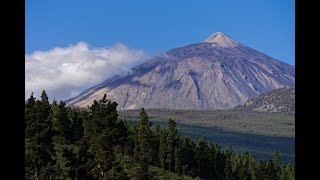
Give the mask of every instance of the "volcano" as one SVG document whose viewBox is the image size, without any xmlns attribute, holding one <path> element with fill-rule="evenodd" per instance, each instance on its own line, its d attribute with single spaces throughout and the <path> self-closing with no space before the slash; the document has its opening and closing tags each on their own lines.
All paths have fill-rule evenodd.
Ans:
<svg viewBox="0 0 320 180">
<path fill-rule="evenodd" d="M 148 61 L 133 68 L 128 72 L 123 74 L 114 76 L 95 86 L 88 89 L 79 95 L 66 101 L 67 105 L 71 106 L 86 107 L 92 104 L 94 100 L 101 99 L 106 93 L 107 99 L 118 102 L 118 110 L 146 108 L 194 109 L 204 110 L 225 109 L 229 109 L 243 104 L 248 100 L 256 97 L 261 94 L 275 89 L 284 88 L 293 88 L 295 85 L 295 71 L 294 66 L 282 62 L 244 45 L 238 42 L 221 32 L 216 32 L 202 42 L 188 45 L 170 50 L 152 58 Z"/>
</svg>

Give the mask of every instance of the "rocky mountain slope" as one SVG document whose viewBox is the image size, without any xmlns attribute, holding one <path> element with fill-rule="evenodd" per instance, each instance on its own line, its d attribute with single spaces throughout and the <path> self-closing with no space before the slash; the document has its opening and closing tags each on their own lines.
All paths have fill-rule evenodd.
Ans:
<svg viewBox="0 0 320 180">
<path fill-rule="evenodd" d="M 285 89 L 281 88 L 283 89 L 278 89 L 262 94 L 255 98 L 246 102 L 244 105 L 239 106 L 235 108 L 236 110 L 247 111 L 269 112 L 274 113 L 289 115 L 295 115 L 295 89 Z"/>
<path fill-rule="evenodd" d="M 94 100 L 102 98 L 104 94 L 107 94 L 107 98 L 118 103 L 120 110 L 126 109 L 153 108 L 188 109 L 229 109 L 244 104 L 247 100 L 274 89 L 283 88 L 292 88 L 295 84 L 295 74 L 294 67 L 290 65 L 272 58 L 262 53 L 248 47 L 232 39 L 221 32 L 217 32 L 208 37 L 205 41 L 173 49 L 153 58 L 146 62 L 133 68 L 127 74 L 117 75 L 108 79 L 94 87 L 90 88 L 79 95 L 66 101 L 67 105 L 85 107 L 91 104 Z"/>
</svg>

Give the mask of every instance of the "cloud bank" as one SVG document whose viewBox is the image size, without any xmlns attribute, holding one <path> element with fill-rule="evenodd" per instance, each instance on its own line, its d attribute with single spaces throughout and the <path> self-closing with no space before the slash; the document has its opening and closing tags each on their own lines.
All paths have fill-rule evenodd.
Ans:
<svg viewBox="0 0 320 180">
<path fill-rule="evenodd" d="M 25 98 L 28 99 L 33 91 L 35 97 L 39 97 L 42 91 L 45 90 L 51 100 L 54 98 L 58 100 L 65 100 L 77 95 L 86 89 L 97 84 L 114 75 L 128 70 L 133 66 L 144 61 L 147 57 L 145 53 L 141 50 L 130 49 L 124 45 L 119 43 L 109 48 L 89 48 L 88 44 L 84 42 L 78 42 L 80 43 L 63 48 L 58 47 L 47 51 L 36 51 L 31 54 L 25 54 Z"/>
</svg>

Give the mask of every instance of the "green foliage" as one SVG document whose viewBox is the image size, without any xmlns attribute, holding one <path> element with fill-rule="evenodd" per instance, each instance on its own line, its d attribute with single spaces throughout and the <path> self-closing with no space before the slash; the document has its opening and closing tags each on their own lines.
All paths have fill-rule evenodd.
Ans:
<svg viewBox="0 0 320 180">
<path fill-rule="evenodd" d="M 208 171 L 209 159 L 209 148 L 206 139 L 202 138 L 201 139 L 197 139 L 195 143 L 196 143 L 195 152 L 195 157 L 197 164 L 196 162 L 197 173 L 200 178 L 203 178 L 208 177 L 209 173 Z"/>
<path fill-rule="evenodd" d="M 26 114 L 25 118 L 26 129 L 25 127 L 26 137 L 26 143 L 25 152 L 26 157 L 25 162 L 26 169 L 28 169 L 28 172 L 26 172 L 26 179 L 37 178 L 49 178 L 55 175 L 54 168 L 55 160 L 51 157 L 54 153 L 54 148 L 52 140 L 53 135 L 52 124 L 50 120 L 50 105 L 45 91 L 43 91 L 41 96 L 41 100 L 34 101 L 33 95 L 29 98 L 26 106 L 25 113 Z"/>
<path fill-rule="evenodd" d="M 128 130 L 128 135 L 127 140 L 125 144 L 125 154 L 130 156 L 131 157 L 135 156 L 134 155 L 135 146 L 135 142 L 137 142 L 137 125 L 133 123 L 129 123 L 131 124 L 126 124 L 126 126 Z M 138 154 L 139 153 L 135 153 L 136 157 Z M 137 159 L 137 158 L 138 157 L 134 158 Z"/>
<path fill-rule="evenodd" d="M 291 115 L 273 114 L 265 112 L 244 111 L 232 110 L 183 110 L 161 109 L 147 109 L 151 121 L 156 122 L 162 122 L 167 123 L 167 120 L 170 118 L 174 119 L 177 124 L 184 124 L 188 125 L 208 128 L 210 127 L 214 127 L 230 131 L 270 136 L 291 137 L 295 137 L 295 116 Z M 119 118 L 125 118 L 129 120 L 137 120 L 139 116 L 139 110 L 124 110 L 119 112 Z"/>
<path fill-rule="evenodd" d="M 151 123 L 150 125 L 149 119 L 144 109 L 142 108 L 141 107 L 139 122 L 137 134 L 137 139 L 135 147 L 135 151 L 136 155 L 135 156 L 137 160 L 140 164 L 140 166 L 137 171 L 137 179 L 141 179 L 141 180 L 145 179 L 149 179 L 148 172 L 148 167 L 150 163 L 151 165 L 152 159 L 152 139 L 152 132 L 150 128 Z"/>
<path fill-rule="evenodd" d="M 137 150 L 138 148 L 137 152 L 139 155 L 138 161 L 142 163 L 148 163 L 148 165 L 151 161 L 151 155 L 152 151 L 151 144 L 151 137 L 152 133 L 150 127 L 150 123 L 147 115 L 144 109 L 142 108 L 140 112 L 140 118 L 138 128 L 138 136 L 136 144 Z"/>
<path fill-rule="evenodd" d="M 160 167 L 161 167 L 166 170 L 167 170 L 168 166 L 167 165 L 167 154 L 168 150 L 166 149 L 168 149 L 167 142 L 167 133 L 166 129 L 162 129 L 161 131 L 160 129 L 160 140 L 159 151 L 159 155 Z"/>
<path fill-rule="evenodd" d="M 189 176 L 183 175 L 179 175 L 175 173 L 170 172 L 158 167 L 154 166 L 149 166 L 148 171 L 148 176 L 150 179 L 159 180 L 201 180 L 198 178 L 193 178 Z M 140 178 L 141 176 L 136 172 L 140 171 L 140 164 L 132 160 L 129 156 L 125 156 L 118 154 L 117 158 L 121 160 L 120 161 L 125 172 L 127 174 L 130 179 L 135 180 Z"/>
<path fill-rule="evenodd" d="M 295 166 L 291 163 L 286 165 L 281 162 L 279 152 L 275 150 L 273 159 L 269 161 L 258 161 L 246 151 L 239 153 L 233 153 L 231 146 L 224 150 L 218 144 L 209 143 L 204 137 L 193 140 L 186 136 L 180 137 L 176 127 L 176 123 L 173 119 L 169 119 L 166 127 L 161 128 L 158 124 L 154 129 L 144 108 L 140 111 L 138 124 L 129 123 L 125 120 L 118 119 L 117 103 L 107 100 L 105 95 L 103 99 L 93 103 L 88 110 L 68 108 L 62 100 L 59 104 L 54 100 L 51 105 L 44 90 L 40 100 L 36 100 L 32 93 L 25 105 L 25 179 L 104 179 L 117 180 L 136 179 L 140 180 L 155 179 L 255 179 L 295 179 Z"/>
<path fill-rule="evenodd" d="M 167 137 L 167 159 L 168 169 L 170 172 L 174 172 L 175 162 L 175 151 L 177 146 L 178 138 L 179 140 L 178 133 L 176 127 L 176 123 L 171 119 L 168 120 Z"/>
<path fill-rule="evenodd" d="M 295 178 L 295 168 L 292 163 L 290 163 L 286 166 L 282 167 L 280 171 L 279 178 L 281 180 L 294 180 Z"/>
<path fill-rule="evenodd" d="M 107 177 L 106 175 L 106 180 L 128 180 L 130 179 L 119 162 L 116 162 L 113 166 L 111 170 L 109 171 Z"/>
<path fill-rule="evenodd" d="M 85 122 L 85 130 L 87 138 L 88 136 L 89 151 L 93 154 L 94 158 L 94 165 L 91 171 L 94 177 L 103 179 L 108 171 L 111 169 L 114 161 L 114 154 L 113 149 L 116 144 L 120 143 L 119 138 L 118 131 L 119 133 L 117 118 L 118 115 L 116 109 L 117 103 L 106 100 L 106 94 L 102 99 L 98 101 L 94 101 L 92 105 L 89 108 L 89 115 Z"/>
<path fill-rule="evenodd" d="M 147 111 L 149 118 L 155 125 L 159 124 L 161 127 L 165 127 L 169 118 L 173 119 L 177 122 L 176 127 L 181 136 L 186 135 L 190 136 L 191 139 L 201 138 L 201 136 L 205 136 L 209 142 L 216 143 L 226 148 L 229 144 L 233 145 L 235 151 L 246 150 L 254 155 L 258 159 L 272 159 L 275 148 L 276 146 L 281 153 L 280 156 L 282 161 L 286 163 L 295 158 L 294 146 L 295 142 L 294 133 L 295 125 L 293 116 L 282 115 L 256 112 L 241 112 L 229 110 L 227 111 L 208 111 L 186 110 L 151 109 L 147 109 Z M 126 118 L 130 122 L 135 122 L 138 118 L 138 111 L 134 110 L 128 110 L 124 111 L 119 111 L 119 118 Z"/>
<path fill-rule="evenodd" d="M 159 154 L 160 146 L 160 141 L 161 129 L 159 123 L 154 129 L 153 127 L 152 136 L 152 140 L 151 138 L 152 144 L 151 142 L 152 146 L 152 162 L 151 164 L 156 166 L 160 166 Z"/>
<path fill-rule="evenodd" d="M 177 166 L 177 172 L 180 173 L 188 175 L 194 177 L 196 176 L 196 172 L 195 167 L 196 163 L 195 154 L 194 149 L 195 151 L 195 145 L 194 143 L 189 137 L 185 136 L 180 140 L 180 145 L 177 149 L 176 157 L 176 161 L 179 162 L 179 166 Z"/>
</svg>

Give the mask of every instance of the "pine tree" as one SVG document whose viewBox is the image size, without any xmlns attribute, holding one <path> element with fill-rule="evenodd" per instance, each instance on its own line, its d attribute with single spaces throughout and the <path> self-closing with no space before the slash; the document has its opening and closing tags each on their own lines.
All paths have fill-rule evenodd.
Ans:
<svg viewBox="0 0 320 180">
<path fill-rule="evenodd" d="M 68 168 L 68 172 L 67 177 L 71 178 L 72 179 L 76 179 L 77 177 L 77 172 L 76 174 L 78 163 L 77 154 L 75 153 L 71 150 L 67 149 L 63 149 L 63 154 L 62 152 L 63 158 L 64 156 L 67 161 L 64 165 Z M 66 178 L 65 176 L 64 178 Z"/>
<path fill-rule="evenodd" d="M 79 142 L 77 146 L 78 147 L 76 164 L 74 165 L 75 169 L 74 169 L 76 176 L 76 177 L 86 179 L 94 179 L 92 174 L 91 171 L 94 167 L 95 166 L 94 155 L 90 150 L 89 148 L 88 139 L 85 135 Z M 66 158 L 70 161 L 73 161 L 68 158 Z"/>
<path fill-rule="evenodd" d="M 188 136 L 184 136 L 181 140 L 181 144 L 177 151 L 178 151 L 176 154 L 177 160 L 179 163 L 179 164 L 181 167 L 182 174 L 188 175 L 194 177 L 196 176 L 196 167 L 195 165 L 196 163 L 194 149 L 195 149 L 193 141 L 192 142 Z M 178 169 L 179 171 L 179 168 Z"/>
<path fill-rule="evenodd" d="M 133 154 L 133 158 L 135 161 L 139 161 L 140 155 L 140 148 L 138 138 L 139 134 L 138 133 L 138 127 L 139 126 L 135 125 L 133 127 L 134 136 L 133 134 L 134 145 Z"/>
<path fill-rule="evenodd" d="M 160 167 L 159 153 L 160 143 L 160 126 L 158 123 L 154 129 L 153 128 L 152 135 L 152 140 L 151 138 L 152 144 L 152 162 L 151 164 L 155 166 Z"/>
<path fill-rule="evenodd" d="M 146 112 L 145 112 L 144 108 L 141 108 L 140 113 L 139 123 L 138 128 L 138 134 L 136 148 L 137 146 L 137 152 L 135 152 L 139 154 L 138 159 L 141 168 L 141 172 L 144 178 L 146 178 L 148 173 L 148 166 L 151 162 L 152 152 L 151 140 L 151 136 L 152 132 L 151 132 L 149 119 Z"/>
<path fill-rule="evenodd" d="M 35 107 L 35 98 L 33 96 L 33 92 L 30 97 L 27 101 L 25 105 L 25 138 L 29 139 L 30 138 L 34 135 L 35 131 L 34 129 L 36 121 L 35 121 L 36 119 L 35 114 L 36 116 Z"/>
<path fill-rule="evenodd" d="M 126 145 L 126 151 L 125 149 L 126 154 L 133 158 L 133 159 L 138 160 L 138 152 L 134 153 L 135 147 L 135 145 L 137 141 L 137 125 L 133 123 L 130 123 L 128 126 L 128 135 Z"/>
<path fill-rule="evenodd" d="M 139 161 L 142 162 L 150 163 L 151 161 L 151 132 L 150 128 L 149 119 L 144 109 L 142 108 L 140 112 L 140 117 L 138 129 L 138 145 L 140 150 Z"/>
<path fill-rule="evenodd" d="M 295 178 L 295 168 L 292 162 L 290 161 L 287 165 L 282 167 L 281 170 L 279 178 L 282 180 L 294 180 Z"/>
<path fill-rule="evenodd" d="M 179 148 L 177 147 L 176 146 L 174 155 L 175 159 L 175 163 L 174 161 L 175 167 L 174 167 L 176 174 L 177 172 L 180 176 L 182 174 L 181 159 L 181 152 Z"/>
<path fill-rule="evenodd" d="M 224 150 L 222 150 L 221 146 L 217 145 L 215 145 L 216 152 L 215 156 L 215 160 L 216 160 L 214 165 L 215 169 L 215 177 L 226 177 L 227 172 L 226 170 L 229 162 L 230 163 L 231 163 L 233 159 L 233 153 L 232 146 L 228 146 L 228 148 Z M 219 179 L 221 178 L 216 178 Z"/>
<path fill-rule="evenodd" d="M 277 175 L 279 175 L 281 168 L 282 165 L 279 152 L 277 149 L 274 153 L 273 158 L 273 160 L 272 160 L 275 167 L 275 171 L 277 172 Z"/>
<path fill-rule="evenodd" d="M 27 123 L 26 132 L 26 149 L 25 147 L 26 155 L 26 165 L 29 172 L 27 176 L 29 176 L 32 174 L 35 179 L 41 179 L 45 178 L 49 179 L 53 177 L 55 173 L 54 171 L 55 161 L 52 157 L 54 153 L 52 140 L 53 134 L 52 127 L 52 123 L 50 117 L 50 113 L 51 109 L 46 92 L 42 91 L 41 100 L 34 101 L 33 94 L 29 99 L 26 106 L 26 112 L 29 108 L 30 112 L 27 113 L 26 119 Z M 31 178 L 30 176 L 26 178 Z"/>
<path fill-rule="evenodd" d="M 208 163 L 209 175 L 209 179 L 216 179 L 215 176 L 215 171 L 216 155 L 216 146 L 214 144 L 210 143 L 209 144 L 209 160 L 208 158 L 209 162 L 208 161 L 209 165 Z"/>
<path fill-rule="evenodd" d="M 269 161 L 268 162 L 266 168 L 266 174 L 265 174 L 268 179 L 278 179 L 278 172 L 276 167 L 275 166 L 274 162 L 271 160 Z"/>
<path fill-rule="evenodd" d="M 117 150 L 116 152 L 123 154 L 125 153 L 125 150 L 128 139 L 129 131 L 127 127 L 126 126 L 125 122 L 122 120 L 121 120 L 116 124 L 115 139 L 117 140 L 115 145 L 117 146 Z"/>
<path fill-rule="evenodd" d="M 257 173 L 257 167 L 258 169 L 257 165 L 258 167 L 257 163 L 252 155 L 250 155 L 249 160 L 249 167 L 250 175 L 252 180 L 258 180 Z"/>
<path fill-rule="evenodd" d="M 111 170 L 108 172 L 108 176 L 106 176 L 106 180 L 128 180 L 130 179 L 119 162 L 116 162 L 113 166 Z"/>
<path fill-rule="evenodd" d="M 59 178 L 63 179 L 69 176 L 70 171 L 70 167 L 66 167 L 67 159 L 64 155 L 64 152 L 70 152 L 69 154 L 72 152 L 73 146 L 71 145 L 72 131 L 70 124 L 70 119 L 68 118 L 66 105 L 63 101 L 60 101 L 59 105 L 56 104 L 56 101 L 53 101 L 51 108 L 51 113 L 50 117 L 53 124 L 54 133 L 53 140 L 55 154 L 54 155 L 56 163 L 56 167 L 55 168 L 58 175 L 59 176 L 55 178 Z"/>
<path fill-rule="evenodd" d="M 176 146 L 177 146 L 178 134 L 176 127 L 176 124 L 173 119 L 169 119 L 168 122 L 167 139 L 167 157 L 168 169 L 170 172 L 174 172 L 174 168 L 175 164 L 174 165 L 175 159 L 175 157 L 174 157 Z"/>
<path fill-rule="evenodd" d="M 54 134 L 54 135 L 58 134 L 59 130 L 60 131 L 59 127 L 59 123 L 60 113 L 58 105 L 56 100 L 55 99 L 52 101 L 51 110 L 51 119 L 53 127 L 52 129 Z"/>
<path fill-rule="evenodd" d="M 25 107 L 29 107 L 30 108 L 31 106 L 32 108 L 35 103 L 36 98 L 34 98 L 33 94 L 35 93 L 32 92 L 25 105 Z"/>
<path fill-rule="evenodd" d="M 249 155 L 247 151 L 245 151 L 241 154 L 240 158 L 240 162 L 238 170 L 239 171 L 239 175 L 240 179 L 252 179 L 250 175 L 249 166 Z"/>
<path fill-rule="evenodd" d="M 76 143 L 81 140 L 84 134 L 84 130 L 83 123 L 84 119 L 87 115 L 88 113 L 84 110 L 72 109 L 69 107 L 67 108 L 68 118 L 70 122 L 70 129 L 72 133 L 70 133 L 70 138 L 69 140 L 72 144 Z"/>
<path fill-rule="evenodd" d="M 209 175 L 208 164 L 209 154 L 209 150 L 207 142 L 205 138 L 201 138 L 196 140 L 196 145 L 195 154 L 197 161 L 197 173 L 200 178 L 202 178 L 206 179 Z"/>
<path fill-rule="evenodd" d="M 34 156 L 34 153 L 33 148 L 30 148 L 35 145 L 33 139 L 32 139 L 35 134 L 36 130 L 35 129 L 36 123 L 36 119 L 35 114 L 36 116 L 35 107 L 35 99 L 33 96 L 33 92 L 30 97 L 27 101 L 25 105 L 25 179 L 29 179 L 34 178 L 34 173 L 35 169 L 33 160 Z"/>
<path fill-rule="evenodd" d="M 85 134 L 88 138 L 89 150 L 94 156 L 94 166 L 91 172 L 95 177 L 100 179 L 104 179 L 106 174 L 112 167 L 112 165 L 115 159 L 113 148 L 117 142 L 117 140 L 115 136 L 117 131 L 116 127 L 118 114 L 117 113 L 116 108 L 118 104 L 114 102 L 108 101 L 106 98 L 106 94 L 102 99 L 98 101 L 94 101 L 92 105 L 88 108 L 90 109 L 88 120 L 84 124 L 85 130 Z"/>
<path fill-rule="evenodd" d="M 168 150 L 167 141 L 167 133 L 166 129 L 162 129 L 160 132 L 159 149 L 159 157 L 160 167 L 166 170 L 167 170 L 167 148 Z"/>
<path fill-rule="evenodd" d="M 257 174 L 257 179 L 267 179 L 268 175 L 267 177 L 267 162 L 262 160 L 260 160 L 258 164 L 257 172 L 256 176 Z"/>
<path fill-rule="evenodd" d="M 148 173 L 148 164 L 144 163 L 139 163 L 139 164 L 138 168 L 136 168 L 134 177 L 135 177 L 136 180 L 147 180 L 152 179 Z"/>
</svg>

